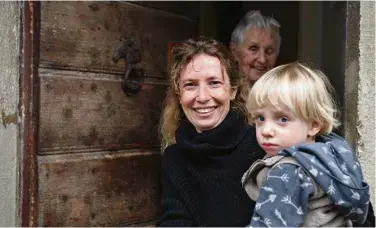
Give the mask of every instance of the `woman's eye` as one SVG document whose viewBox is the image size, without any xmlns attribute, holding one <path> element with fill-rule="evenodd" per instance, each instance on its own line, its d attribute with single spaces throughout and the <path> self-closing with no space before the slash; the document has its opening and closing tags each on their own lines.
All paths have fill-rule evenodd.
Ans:
<svg viewBox="0 0 376 228">
<path fill-rule="evenodd" d="M 221 85 L 222 84 L 221 81 L 210 81 L 209 84 L 209 86 L 213 87 L 217 87 Z"/>
<path fill-rule="evenodd" d="M 271 55 L 274 54 L 274 49 L 272 48 L 268 48 L 267 50 L 266 48 L 266 53 L 267 55 Z"/>
<path fill-rule="evenodd" d="M 249 50 L 253 52 L 257 52 L 258 51 L 258 47 L 256 46 L 253 46 L 249 47 Z"/>
<path fill-rule="evenodd" d="M 191 90 L 195 88 L 195 84 L 190 82 L 191 83 L 185 83 L 183 86 L 183 88 L 187 90 Z"/>
</svg>

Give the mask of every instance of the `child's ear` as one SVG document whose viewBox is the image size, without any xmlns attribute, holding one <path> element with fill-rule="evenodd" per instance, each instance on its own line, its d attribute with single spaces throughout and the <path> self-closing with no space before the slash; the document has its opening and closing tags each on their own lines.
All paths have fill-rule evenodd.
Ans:
<svg viewBox="0 0 376 228">
<path fill-rule="evenodd" d="M 317 135 L 320 131 L 322 127 L 322 124 L 317 121 L 312 121 L 310 127 L 310 129 L 308 131 L 308 136 L 313 137 Z"/>
<path fill-rule="evenodd" d="M 236 96 L 238 88 L 237 86 L 233 86 L 232 88 L 231 86 L 230 93 L 230 100 L 234 100 Z"/>
</svg>

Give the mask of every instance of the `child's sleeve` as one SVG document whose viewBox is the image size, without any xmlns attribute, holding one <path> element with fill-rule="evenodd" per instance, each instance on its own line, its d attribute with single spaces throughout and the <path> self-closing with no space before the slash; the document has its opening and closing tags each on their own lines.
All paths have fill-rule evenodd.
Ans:
<svg viewBox="0 0 376 228">
<path fill-rule="evenodd" d="M 314 191 L 314 184 L 310 177 L 304 172 L 302 168 L 293 164 L 283 163 L 274 167 L 269 171 L 267 179 L 262 186 L 260 190 L 260 194 L 256 203 L 253 216 L 250 225 L 252 227 L 296 227 L 300 226 L 304 223 L 304 219 L 307 212 L 308 202 L 309 197 Z"/>
</svg>

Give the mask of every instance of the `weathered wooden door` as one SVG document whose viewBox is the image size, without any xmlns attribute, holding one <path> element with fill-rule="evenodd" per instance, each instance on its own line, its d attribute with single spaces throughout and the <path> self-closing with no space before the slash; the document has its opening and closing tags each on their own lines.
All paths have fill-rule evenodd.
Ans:
<svg viewBox="0 0 376 228">
<path fill-rule="evenodd" d="M 197 35 L 197 2 L 131 2 L 43 2 L 24 2 L 23 13 L 23 71 L 22 86 L 27 118 L 25 118 L 25 153 L 22 176 L 22 226 L 115 226 L 137 224 L 153 224 L 160 211 L 160 151 L 157 131 L 161 108 L 166 89 L 166 73 L 169 44 Z M 121 84 L 124 79 L 125 66 L 124 59 L 114 63 L 113 58 L 124 37 L 132 37 L 141 55 L 141 65 L 144 72 L 144 83 L 139 91 L 128 96 L 122 89 Z"/>
</svg>

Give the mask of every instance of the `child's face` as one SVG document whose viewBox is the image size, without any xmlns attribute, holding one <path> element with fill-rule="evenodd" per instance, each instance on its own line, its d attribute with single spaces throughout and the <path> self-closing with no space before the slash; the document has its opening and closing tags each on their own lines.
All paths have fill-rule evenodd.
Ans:
<svg viewBox="0 0 376 228">
<path fill-rule="evenodd" d="M 320 131 L 320 125 L 316 122 L 309 122 L 295 116 L 293 112 L 287 108 L 277 109 L 272 106 L 257 109 L 253 114 L 257 138 L 259 144 L 269 156 L 275 156 L 281 149 L 290 147 L 299 144 L 314 143 L 314 136 Z"/>
</svg>

